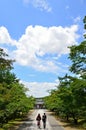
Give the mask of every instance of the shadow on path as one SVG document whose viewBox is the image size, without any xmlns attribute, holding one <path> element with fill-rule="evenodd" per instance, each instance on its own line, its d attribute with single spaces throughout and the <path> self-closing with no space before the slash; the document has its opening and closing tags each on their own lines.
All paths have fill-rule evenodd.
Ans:
<svg viewBox="0 0 86 130">
<path fill-rule="evenodd" d="M 33 124 L 33 120 L 31 118 L 27 118 L 29 119 L 24 120 L 23 124 L 21 124 L 17 130 L 29 130 L 30 129 L 31 130 L 31 128 L 30 128 Z"/>
</svg>

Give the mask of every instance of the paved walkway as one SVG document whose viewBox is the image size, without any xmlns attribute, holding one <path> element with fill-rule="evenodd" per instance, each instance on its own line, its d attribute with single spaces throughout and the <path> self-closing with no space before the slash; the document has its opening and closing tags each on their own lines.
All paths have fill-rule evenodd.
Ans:
<svg viewBox="0 0 86 130">
<path fill-rule="evenodd" d="M 47 110 L 43 109 L 35 109 L 37 110 L 33 110 L 35 111 L 29 116 L 27 121 L 23 121 L 25 122 L 21 125 L 20 126 L 18 129 L 19 130 L 38 130 L 37 126 L 36 123 L 37 125 L 36 117 L 39 112 L 41 116 L 42 116 L 44 112 L 45 112 L 47 116 L 46 129 L 45 130 L 65 130 L 64 129 L 61 125 L 59 125 L 57 120 L 51 115 L 50 114 Z M 43 130 L 45 129 L 43 129 L 43 125 L 41 120 L 41 126 L 40 130 Z"/>
</svg>

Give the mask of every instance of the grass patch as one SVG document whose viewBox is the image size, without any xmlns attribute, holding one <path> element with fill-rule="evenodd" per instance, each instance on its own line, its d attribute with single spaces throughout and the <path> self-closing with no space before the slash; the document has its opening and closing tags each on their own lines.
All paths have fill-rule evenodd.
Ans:
<svg viewBox="0 0 86 130">
<path fill-rule="evenodd" d="M 16 130 L 14 129 L 18 128 L 18 126 L 22 123 L 22 119 L 18 118 L 19 119 L 12 120 L 8 122 L 8 123 L 3 125 L 3 128 L 0 128 L 0 130 Z"/>
<path fill-rule="evenodd" d="M 71 120 L 69 121 L 67 121 L 64 119 L 57 118 L 61 123 L 62 126 L 67 129 L 68 127 L 70 130 L 74 130 L 72 129 L 77 130 L 86 130 L 86 120 L 79 120 L 77 124 L 73 124 L 75 123 Z"/>
<path fill-rule="evenodd" d="M 16 130 L 19 126 L 19 125 L 23 123 L 23 121 L 28 120 L 28 116 L 34 111 L 32 110 L 28 112 L 28 114 L 21 118 L 17 118 L 13 120 L 10 120 L 8 123 L 4 124 L 2 128 L 0 128 L 0 130 Z"/>
<path fill-rule="evenodd" d="M 79 124 L 78 122 L 80 128 L 82 128 L 86 130 L 86 119 L 82 119 L 84 120 L 79 120 Z"/>
<path fill-rule="evenodd" d="M 57 115 L 55 112 L 50 112 L 50 114 L 54 116 L 57 120 L 65 129 L 66 130 L 86 130 L 86 119 L 79 119 L 77 124 L 74 124 L 74 122 L 72 118 L 68 119 L 70 120 L 68 121 L 64 118 L 62 118 L 58 116 Z"/>
</svg>

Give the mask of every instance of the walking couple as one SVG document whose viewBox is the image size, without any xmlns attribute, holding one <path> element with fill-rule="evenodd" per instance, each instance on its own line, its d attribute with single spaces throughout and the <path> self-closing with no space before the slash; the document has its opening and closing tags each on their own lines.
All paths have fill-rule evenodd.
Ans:
<svg viewBox="0 0 86 130">
<path fill-rule="evenodd" d="M 39 127 L 40 129 L 40 124 L 41 126 L 40 122 L 42 119 L 43 125 L 44 130 L 46 127 L 46 121 L 47 117 L 45 113 L 42 115 L 42 118 L 40 114 L 38 114 L 36 118 L 37 122 L 38 129 Z"/>
</svg>

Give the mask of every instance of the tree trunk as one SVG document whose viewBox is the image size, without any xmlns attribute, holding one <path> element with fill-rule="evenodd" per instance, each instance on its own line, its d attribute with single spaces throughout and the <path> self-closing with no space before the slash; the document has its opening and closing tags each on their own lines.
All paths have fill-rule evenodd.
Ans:
<svg viewBox="0 0 86 130">
<path fill-rule="evenodd" d="M 74 113 L 72 113 L 73 121 L 74 119 L 74 124 L 77 124 L 78 122 L 77 118 L 76 118 Z"/>
</svg>

